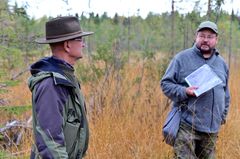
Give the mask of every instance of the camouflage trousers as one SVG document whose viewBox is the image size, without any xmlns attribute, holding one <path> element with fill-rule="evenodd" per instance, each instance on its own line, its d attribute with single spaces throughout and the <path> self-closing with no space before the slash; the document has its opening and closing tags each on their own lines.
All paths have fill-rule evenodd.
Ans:
<svg viewBox="0 0 240 159">
<path fill-rule="evenodd" d="M 186 125 L 181 123 L 179 131 L 176 139 L 174 145 L 174 149 L 175 159 L 214 159 L 215 157 L 215 152 L 216 142 L 218 135 L 217 133 L 212 134 L 195 131 L 189 126 Z"/>
</svg>

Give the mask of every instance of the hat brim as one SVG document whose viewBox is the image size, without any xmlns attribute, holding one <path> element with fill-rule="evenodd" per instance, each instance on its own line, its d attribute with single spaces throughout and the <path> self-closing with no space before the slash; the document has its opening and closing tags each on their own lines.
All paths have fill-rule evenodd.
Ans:
<svg viewBox="0 0 240 159">
<path fill-rule="evenodd" d="M 61 42 L 72 39 L 79 37 L 87 36 L 92 34 L 95 32 L 82 32 L 82 33 L 69 36 L 59 38 L 55 39 L 46 39 L 46 37 L 36 39 L 35 42 L 39 43 L 40 44 L 45 44 L 56 43 Z"/>
</svg>

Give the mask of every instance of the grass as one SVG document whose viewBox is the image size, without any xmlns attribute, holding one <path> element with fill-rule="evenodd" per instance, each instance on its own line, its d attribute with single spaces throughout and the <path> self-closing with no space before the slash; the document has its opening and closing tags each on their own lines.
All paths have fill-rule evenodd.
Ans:
<svg viewBox="0 0 240 159">
<path fill-rule="evenodd" d="M 87 105 L 90 130 L 90 139 L 89 148 L 85 159 L 169 159 L 173 157 L 172 148 L 164 143 L 161 130 L 164 121 L 168 111 L 165 107 L 167 104 L 167 100 L 160 90 L 159 83 L 161 73 L 158 68 L 161 61 L 157 60 L 153 61 L 143 61 L 139 60 L 124 66 L 123 70 L 110 70 L 109 74 L 104 76 L 100 79 L 89 82 L 86 81 L 82 86 L 83 93 L 85 94 Z M 240 120 L 240 100 L 240 92 L 239 88 L 240 82 L 240 75 L 238 71 L 240 65 L 237 60 L 231 67 L 229 85 L 232 97 L 230 110 L 226 125 L 222 126 L 217 144 L 216 157 L 220 159 L 238 159 L 240 155 L 240 128 L 239 124 Z M 31 115 L 30 107 L 31 101 L 31 94 L 28 90 L 26 83 L 26 75 L 18 84 L 10 87 L 4 96 L 8 99 L 10 105 L 25 105 L 25 108 L 12 107 L 0 112 L 1 117 L 0 119 L 1 123 L 12 118 L 18 117 L 24 121 L 26 117 Z M 6 152 L 10 154 L 17 152 L 26 151 L 17 157 L 27 158 L 32 142 L 32 137 L 30 131 L 24 137 L 22 146 L 14 147 Z M 5 155 L 5 150 L 0 153 Z M 81 71 L 76 73 L 81 75 Z M 90 70 L 89 73 L 95 73 Z"/>
<path fill-rule="evenodd" d="M 232 159 L 238 159 L 240 156 L 240 135 L 239 137 L 240 131 L 240 125 L 239 127 L 240 119 L 240 91 L 238 86 L 240 85 L 240 76 L 238 68 L 239 68 L 239 63 L 237 64 L 232 66 L 231 68 L 229 84 L 231 97 L 231 102 L 229 114 L 228 116 L 226 125 L 223 126 L 220 132 L 217 147 L 217 158 Z"/>
<path fill-rule="evenodd" d="M 0 94 L 5 94 L 9 91 L 5 89 L 0 89 Z"/>
<path fill-rule="evenodd" d="M 0 111 L 2 111 L 2 113 L 13 114 L 13 115 L 17 115 L 17 116 L 22 114 L 27 111 L 31 110 L 32 106 L 30 105 L 26 105 L 28 106 L 8 106 L 0 107 Z"/>
<path fill-rule="evenodd" d="M 4 151 L 0 150 L 0 157 L 1 159 L 6 158 L 8 158 L 8 154 Z"/>
</svg>

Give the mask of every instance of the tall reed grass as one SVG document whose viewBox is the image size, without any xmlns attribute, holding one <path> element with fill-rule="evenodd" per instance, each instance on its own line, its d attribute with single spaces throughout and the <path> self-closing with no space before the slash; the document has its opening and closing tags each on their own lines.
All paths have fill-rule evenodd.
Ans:
<svg viewBox="0 0 240 159">
<path fill-rule="evenodd" d="M 90 138 L 89 149 L 87 153 L 86 159 L 169 159 L 173 157 L 172 148 L 164 143 L 163 140 L 161 129 L 169 108 L 169 101 L 163 94 L 160 89 L 159 83 L 162 72 L 160 66 L 163 61 L 159 60 L 141 60 L 135 61 L 128 64 L 124 65 L 122 69 L 109 69 L 108 73 L 101 78 L 92 82 L 87 82 L 82 84 L 82 89 L 85 95 L 87 104 L 90 130 Z M 240 74 L 238 69 L 240 65 L 237 61 L 231 67 L 229 83 L 232 98 L 230 110 L 226 125 L 223 126 L 220 132 L 216 150 L 218 159 L 236 159 L 240 158 L 240 109 L 239 105 L 240 91 Z M 6 97 L 13 100 L 9 100 L 11 105 L 21 105 L 30 104 L 31 98 L 26 84 L 26 80 L 21 80 L 23 81 L 20 85 L 10 88 L 10 92 Z M 26 150 L 23 155 L 16 158 L 28 158 L 23 156 L 29 154 L 30 146 L 32 143 L 31 134 L 26 134 L 21 146 L 7 151 L 9 154 Z M 21 120 L 27 116 L 31 115 L 31 110 L 22 115 Z M 5 116 L 1 111 L 1 121 L 5 121 L 3 118 L 9 119 L 9 116 Z M 81 76 L 81 72 L 77 73 Z"/>
</svg>

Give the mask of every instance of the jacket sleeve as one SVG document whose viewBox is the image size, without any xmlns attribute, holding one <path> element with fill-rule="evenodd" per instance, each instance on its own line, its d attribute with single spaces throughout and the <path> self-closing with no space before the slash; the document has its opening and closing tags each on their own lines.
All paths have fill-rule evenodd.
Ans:
<svg viewBox="0 0 240 159">
<path fill-rule="evenodd" d="M 180 67 L 178 62 L 174 57 L 173 59 L 169 65 L 160 83 L 163 93 L 169 98 L 173 101 L 176 102 L 180 102 L 186 100 L 188 97 L 186 93 L 186 87 L 180 84 L 180 74 L 179 76 Z"/>
<path fill-rule="evenodd" d="M 35 110 L 36 116 L 35 114 L 36 122 L 36 127 L 34 128 L 36 132 L 35 134 L 36 146 L 39 153 L 41 157 L 45 159 L 60 158 L 69 158 L 66 150 L 63 129 L 63 124 L 64 120 L 63 115 L 64 104 L 67 102 L 68 92 L 66 88 L 60 85 L 55 85 L 52 78 L 45 79 L 37 85 L 36 84 L 36 89 L 34 101 L 35 105 Z"/>
</svg>

